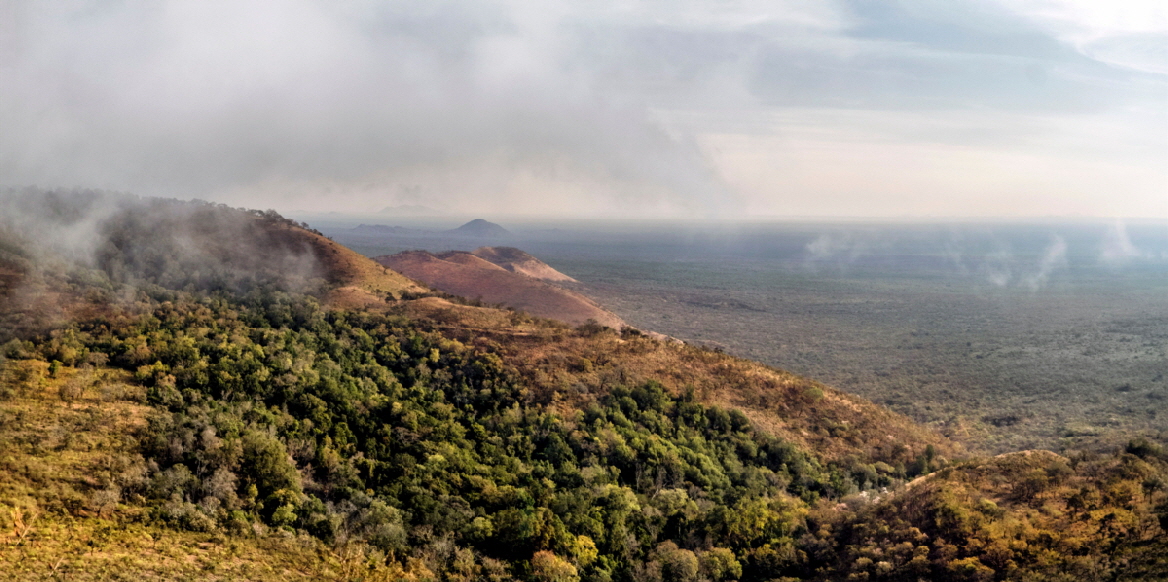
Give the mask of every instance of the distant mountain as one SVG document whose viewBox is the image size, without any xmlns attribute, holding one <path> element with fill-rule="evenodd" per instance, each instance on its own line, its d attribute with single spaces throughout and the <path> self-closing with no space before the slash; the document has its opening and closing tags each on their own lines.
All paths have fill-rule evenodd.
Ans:
<svg viewBox="0 0 1168 582">
<path fill-rule="evenodd" d="M 508 271 L 547 281 L 568 282 L 576 282 L 576 280 L 558 271 L 530 254 L 513 247 L 481 247 L 473 251 L 473 255 Z"/>
<path fill-rule="evenodd" d="M 483 219 L 475 219 L 455 229 L 445 231 L 445 234 L 470 237 L 483 238 L 497 238 L 510 236 L 512 233 L 501 226 Z"/>
<path fill-rule="evenodd" d="M 617 316 L 583 295 L 545 282 L 521 272 L 514 272 L 472 253 L 453 251 L 436 255 L 422 251 L 412 251 L 392 255 L 376 257 L 378 263 L 441 291 L 470 298 L 476 298 L 488 303 L 506 305 L 542 317 L 579 325 L 591 319 L 603 325 L 620 329 L 625 323 Z M 547 270 L 565 277 L 531 256 L 523 254 Z"/>
<path fill-rule="evenodd" d="M 398 206 L 388 206 L 382 209 L 379 214 L 385 215 L 414 217 L 425 216 L 440 216 L 445 213 L 429 207 L 418 205 L 400 205 Z"/>
<path fill-rule="evenodd" d="M 408 235 L 413 234 L 419 234 L 425 231 L 398 226 L 361 224 L 349 230 L 352 234 L 362 236 Z"/>
</svg>

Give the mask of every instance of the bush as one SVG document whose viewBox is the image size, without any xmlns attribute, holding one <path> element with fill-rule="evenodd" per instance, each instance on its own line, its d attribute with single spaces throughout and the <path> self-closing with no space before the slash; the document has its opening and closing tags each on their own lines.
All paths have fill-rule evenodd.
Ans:
<svg viewBox="0 0 1168 582">
<path fill-rule="evenodd" d="M 1146 460 L 1155 459 L 1168 459 L 1163 448 L 1157 444 L 1150 441 L 1146 438 L 1139 438 L 1129 442 L 1124 449 L 1126 453 L 1131 454 Z"/>
</svg>

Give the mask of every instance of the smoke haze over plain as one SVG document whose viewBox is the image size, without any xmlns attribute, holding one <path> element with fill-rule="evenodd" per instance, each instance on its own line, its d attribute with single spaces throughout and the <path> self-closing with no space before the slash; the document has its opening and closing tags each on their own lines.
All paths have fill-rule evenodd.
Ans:
<svg viewBox="0 0 1168 582">
<path fill-rule="evenodd" d="M 721 217 L 780 216 L 1023 216 L 1168 217 L 1168 24 L 1159 2 L 983 2 L 782 1 L 597 3 L 457 2 L 110 2 L 91 0 L 45 3 L 0 1 L 0 186 L 92 187 L 288 210 L 374 212 L 390 205 L 420 205 L 466 213 L 560 216 Z"/>
</svg>

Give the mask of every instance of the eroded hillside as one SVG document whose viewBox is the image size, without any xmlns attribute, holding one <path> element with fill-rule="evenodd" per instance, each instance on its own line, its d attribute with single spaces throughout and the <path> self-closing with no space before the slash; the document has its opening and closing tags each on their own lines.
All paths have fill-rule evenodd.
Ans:
<svg viewBox="0 0 1168 582">
<path fill-rule="evenodd" d="M 501 267 L 509 271 L 548 281 L 559 282 L 577 282 L 573 278 L 558 271 L 537 258 L 519 249 L 512 247 L 481 247 L 470 253 L 484 260 Z"/>
</svg>

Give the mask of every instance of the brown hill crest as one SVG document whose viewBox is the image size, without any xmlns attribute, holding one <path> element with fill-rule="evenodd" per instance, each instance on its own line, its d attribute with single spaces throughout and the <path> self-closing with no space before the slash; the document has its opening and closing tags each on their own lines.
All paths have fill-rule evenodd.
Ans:
<svg viewBox="0 0 1168 582">
<path fill-rule="evenodd" d="M 478 254 L 482 249 L 474 253 L 450 252 L 437 255 L 422 251 L 413 251 L 374 258 L 378 263 L 440 291 L 486 302 L 504 305 L 525 311 L 533 315 L 579 325 L 591 320 L 608 327 L 619 328 L 624 326 L 624 321 L 582 294 L 555 286 L 520 271 L 513 271 Z M 531 261 L 521 263 L 531 267 L 534 272 L 550 274 L 537 268 L 544 263 L 524 253 Z M 517 256 L 513 254 L 485 252 L 486 256 L 507 263 L 499 256 Z M 547 266 L 547 271 L 557 272 Z"/>
<path fill-rule="evenodd" d="M 470 253 L 475 256 L 500 267 L 508 271 L 547 281 L 562 282 L 578 282 L 574 279 L 562 273 L 535 257 L 519 249 L 512 247 L 481 247 Z"/>
</svg>

